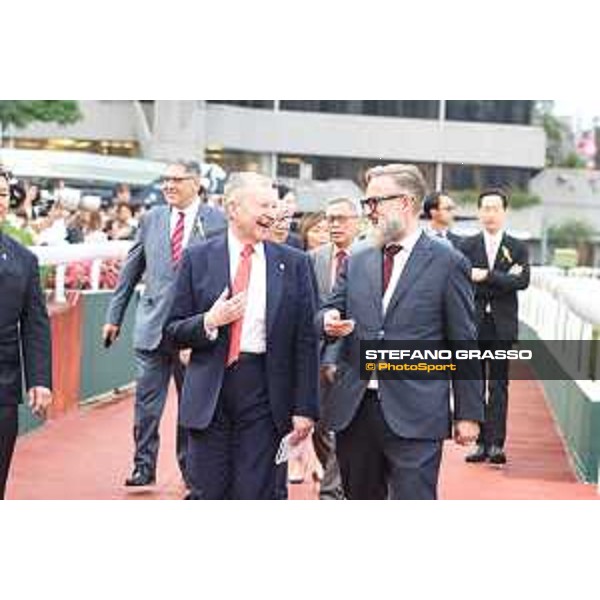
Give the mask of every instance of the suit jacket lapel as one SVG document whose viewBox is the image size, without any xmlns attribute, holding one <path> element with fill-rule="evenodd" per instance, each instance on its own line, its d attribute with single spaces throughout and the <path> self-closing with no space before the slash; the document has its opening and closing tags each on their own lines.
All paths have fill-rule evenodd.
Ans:
<svg viewBox="0 0 600 600">
<path fill-rule="evenodd" d="M 412 250 L 409 258 L 405 265 L 395 290 L 394 291 L 386 312 L 389 315 L 395 306 L 412 287 L 417 279 L 426 272 L 428 263 L 432 260 L 431 245 L 431 241 L 426 234 L 422 233 Z"/>
<path fill-rule="evenodd" d="M 267 298 L 266 302 L 267 336 L 270 335 L 280 303 L 282 294 L 284 277 L 286 277 L 286 264 L 282 258 L 278 246 L 268 242 L 264 243 L 266 266 L 266 276 Z"/>
<path fill-rule="evenodd" d="M 157 217 L 157 227 L 158 229 L 156 233 L 157 237 L 160 241 L 157 245 L 157 250 L 162 256 L 165 263 L 172 265 L 171 235 L 170 230 L 170 225 L 171 209 L 169 208 L 162 211 Z"/>
<path fill-rule="evenodd" d="M 204 221 L 205 214 L 204 205 L 200 204 L 199 208 L 194 218 L 194 223 L 192 228 L 188 245 L 204 240 L 206 237 L 206 229 Z"/>
<path fill-rule="evenodd" d="M 477 265 L 481 268 L 484 264 L 484 268 L 488 269 L 489 265 L 487 255 L 487 251 L 485 243 L 485 238 L 483 233 L 478 234 L 477 246 L 477 250 L 478 254 L 477 259 Z"/>
<path fill-rule="evenodd" d="M 494 265 L 493 269 L 495 270 L 499 269 L 500 264 L 504 257 L 502 252 L 502 248 L 506 246 L 506 235 L 504 232 L 503 234 L 500 241 L 495 259 Z"/>
<path fill-rule="evenodd" d="M 214 240 L 214 255 L 211 255 L 211 268 L 208 270 L 213 274 L 213 278 L 215 289 L 217 296 L 221 294 L 226 287 L 231 292 L 231 284 L 229 252 L 227 241 L 227 234 L 220 236 Z"/>
<path fill-rule="evenodd" d="M 365 251 L 365 258 L 364 256 L 366 271 L 365 276 L 366 280 L 365 291 L 369 296 L 369 300 L 377 307 L 377 311 L 381 312 L 383 292 L 382 293 L 383 283 L 383 254 L 381 249 L 377 247 L 373 247 Z"/>
<path fill-rule="evenodd" d="M 320 263 L 319 276 L 321 280 L 322 289 L 327 290 L 330 292 L 332 288 L 331 276 L 331 272 L 333 257 L 334 246 L 331 244 L 326 247 L 326 250 L 321 253 L 320 258 Z"/>
</svg>

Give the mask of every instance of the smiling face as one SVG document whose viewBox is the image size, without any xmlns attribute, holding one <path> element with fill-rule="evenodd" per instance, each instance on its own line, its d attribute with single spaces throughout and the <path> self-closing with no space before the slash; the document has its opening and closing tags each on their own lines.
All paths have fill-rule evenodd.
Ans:
<svg viewBox="0 0 600 600">
<path fill-rule="evenodd" d="M 231 227 L 235 235 L 241 242 L 254 244 L 269 239 L 271 230 L 277 218 L 278 201 L 276 189 L 266 186 L 256 182 L 237 189 L 228 202 L 228 211 Z"/>
<path fill-rule="evenodd" d="M 200 188 L 199 178 L 196 173 L 189 172 L 183 164 L 173 164 L 168 166 L 162 178 L 162 190 L 165 198 L 168 204 L 178 209 L 182 210 L 188 207 L 198 195 Z"/>
</svg>

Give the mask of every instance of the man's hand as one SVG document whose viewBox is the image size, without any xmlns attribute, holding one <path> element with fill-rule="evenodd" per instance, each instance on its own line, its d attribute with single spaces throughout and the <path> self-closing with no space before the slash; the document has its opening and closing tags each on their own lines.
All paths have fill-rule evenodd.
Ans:
<svg viewBox="0 0 600 600">
<path fill-rule="evenodd" d="M 227 300 L 230 291 L 226 288 L 205 315 L 204 323 L 209 329 L 213 329 L 235 322 L 243 316 L 246 305 L 246 293 L 242 292 Z"/>
<path fill-rule="evenodd" d="M 291 445 L 295 445 L 310 435 L 314 427 L 314 421 L 309 418 L 301 416 L 293 416 L 292 419 L 293 430 L 289 441 Z"/>
<path fill-rule="evenodd" d="M 457 444 L 464 446 L 470 445 L 476 442 L 480 432 L 480 427 L 479 422 L 462 420 L 455 423 L 454 430 L 454 439 Z"/>
<path fill-rule="evenodd" d="M 182 365 L 186 366 L 186 368 L 189 364 L 191 357 L 192 350 L 190 349 L 184 349 L 179 352 L 179 359 Z"/>
<path fill-rule="evenodd" d="M 327 384 L 331 385 L 335 382 L 335 378 L 337 373 L 337 366 L 334 364 L 323 364 L 320 368 L 320 375 L 323 382 Z"/>
<path fill-rule="evenodd" d="M 47 388 L 39 386 L 31 388 L 28 392 L 29 400 L 28 404 L 34 415 L 41 418 L 44 418 L 48 409 L 52 402 L 52 392 Z"/>
<path fill-rule="evenodd" d="M 508 274 L 512 275 L 517 276 L 517 277 L 521 275 L 523 271 L 523 267 L 522 266 L 518 264 L 513 264 L 515 265 L 512 265 L 508 272 Z"/>
<path fill-rule="evenodd" d="M 324 330 L 326 334 L 331 337 L 344 337 L 350 334 L 354 329 L 355 322 L 351 319 L 342 320 L 340 313 L 337 309 L 328 310 L 324 315 Z"/>
<path fill-rule="evenodd" d="M 114 343 L 118 337 L 120 333 L 120 326 L 113 324 L 107 323 L 103 326 L 102 333 L 102 337 L 105 347 L 108 347 Z"/>
<path fill-rule="evenodd" d="M 489 270 L 487 269 L 476 268 L 472 268 L 471 273 L 471 278 L 474 283 L 479 283 L 485 281 L 489 274 Z"/>
</svg>

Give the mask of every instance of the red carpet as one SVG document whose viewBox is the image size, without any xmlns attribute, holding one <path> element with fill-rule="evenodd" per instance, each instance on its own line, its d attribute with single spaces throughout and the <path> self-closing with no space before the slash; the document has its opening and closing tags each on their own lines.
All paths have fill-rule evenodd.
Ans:
<svg viewBox="0 0 600 600">
<path fill-rule="evenodd" d="M 162 428 L 162 442 L 156 486 L 150 493 L 130 492 L 122 486 L 131 469 L 132 443 L 132 396 L 128 396 L 72 412 L 19 439 L 8 489 L 8 498 L 19 499 L 179 499 L 185 492 L 176 466 L 174 448 L 175 404 L 173 396 L 169 398 Z M 571 469 L 567 455 L 544 400 L 541 385 L 534 381 L 513 381 L 511 387 L 507 452 L 510 463 L 504 467 L 493 467 L 489 465 L 467 465 L 463 459 L 466 450 L 448 442 L 442 466 L 440 497 L 446 499 L 598 499 L 595 486 L 578 483 Z M 292 497 L 299 499 L 312 496 L 308 487 L 294 486 Z"/>
</svg>

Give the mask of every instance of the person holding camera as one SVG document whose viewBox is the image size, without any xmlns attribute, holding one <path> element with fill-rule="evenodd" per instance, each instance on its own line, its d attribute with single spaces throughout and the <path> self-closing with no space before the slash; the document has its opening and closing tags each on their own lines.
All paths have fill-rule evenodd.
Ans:
<svg viewBox="0 0 600 600">
<path fill-rule="evenodd" d="M 40 286 L 37 258 L 23 246 L 2 232 L 2 226 L 9 211 L 11 198 L 11 178 L 7 172 L 0 170 L 0 297 L 2 301 L 0 305 L 0 499 L 4 499 L 5 489 L 18 431 L 18 406 L 22 398 L 23 371 L 28 395 L 29 405 L 35 415 L 43 417 L 52 401 L 51 334 L 48 316 L 44 299 Z"/>
</svg>

